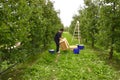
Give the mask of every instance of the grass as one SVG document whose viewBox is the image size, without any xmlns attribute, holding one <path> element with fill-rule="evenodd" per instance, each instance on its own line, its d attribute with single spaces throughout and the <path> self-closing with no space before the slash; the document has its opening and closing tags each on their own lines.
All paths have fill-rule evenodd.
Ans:
<svg viewBox="0 0 120 80">
<path fill-rule="evenodd" d="M 112 60 L 108 60 L 107 57 L 108 56 L 104 51 L 100 51 L 92 49 L 87 46 L 86 45 L 84 50 L 80 50 L 80 54 L 73 54 L 73 51 L 69 50 L 65 51 L 61 51 L 61 54 L 50 54 L 47 49 L 44 53 L 43 53 L 39 55 L 32 57 L 26 62 L 20 65 L 16 70 L 12 72 L 12 75 L 15 75 L 13 76 L 9 76 L 3 79 L 4 80 L 120 80 L 120 66 L 119 62 L 120 60 L 115 58 Z M 64 33 L 63 36 L 67 38 L 69 43 L 71 40 L 71 35 L 68 33 Z M 54 48 L 55 44 L 52 44 L 50 48 Z M 77 44 L 77 41 L 76 43 L 73 44 Z"/>
</svg>

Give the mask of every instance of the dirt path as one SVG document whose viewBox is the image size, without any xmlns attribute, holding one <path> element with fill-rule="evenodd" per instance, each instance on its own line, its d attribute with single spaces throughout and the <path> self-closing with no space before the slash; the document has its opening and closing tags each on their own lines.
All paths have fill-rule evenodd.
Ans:
<svg viewBox="0 0 120 80">
<path fill-rule="evenodd" d="M 57 63 L 60 55 L 62 55 L 60 53 L 56 55 L 55 63 L 56 62 Z"/>
</svg>

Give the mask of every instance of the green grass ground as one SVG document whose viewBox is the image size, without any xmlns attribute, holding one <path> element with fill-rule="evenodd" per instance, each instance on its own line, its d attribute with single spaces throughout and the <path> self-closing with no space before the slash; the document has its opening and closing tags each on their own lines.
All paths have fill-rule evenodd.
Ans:
<svg viewBox="0 0 120 80">
<path fill-rule="evenodd" d="M 36 56 L 32 57 L 26 62 L 18 66 L 18 67 L 15 71 L 13 70 L 11 77 L 10 75 L 6 77 L 7 79 L 3 78 L 6 80 L 120 80 L 120 59 L 116 58 L 118 59 L 114 58 L 113 60 L 108 60 L 108 56 L 106 52 L 102 51 L 95 50 L 90 48 L 87 46 L 86 45 L 84 50 L 80 50 L 80 54 L 74 54 L 73 51 L 69 50 L 65 51 L 61 51 L 61 52 L 59 55 L 55 53 L 56 54 L 50 54 L 47 49 L 44 53 L 43 53 Z M 67 38 L 67 39 L 70 44 L 71 38 L 72 36 L 68 33 L 66 33 L 66 32 L 62 35 Z M 53 43 L 50 48 L 55 48 L 55 44 Z M 73 44 L 77 44 L 77 41 L 76 43 Z"/>
</svg>

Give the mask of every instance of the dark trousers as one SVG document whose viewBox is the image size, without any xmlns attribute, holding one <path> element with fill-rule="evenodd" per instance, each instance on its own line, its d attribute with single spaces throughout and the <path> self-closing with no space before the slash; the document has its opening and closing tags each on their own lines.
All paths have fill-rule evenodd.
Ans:
<svg viewBox="0 0 120 80">
<path fill-rule="evenodd" d="M 59 50 L 60 44 L 59 45 L 59 40 L 55 40 L 56 46 L 56 52 L 60 51 Z"/>
</svg>

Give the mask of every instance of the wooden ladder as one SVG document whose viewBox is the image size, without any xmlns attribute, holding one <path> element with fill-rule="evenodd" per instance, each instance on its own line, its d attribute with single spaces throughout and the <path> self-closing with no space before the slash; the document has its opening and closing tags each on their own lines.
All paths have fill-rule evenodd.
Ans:
<svg viewBox="0 0 120 80">
<path fill-rule="evenodd" d="M 80 28 L 79 21 L 77 21 L 74 29 L 72 40 L 71 42 L 73 42 L 75 38 L 76 40 L 77 38 L 79 45 L 80 43 L 80 37 L 81 39 L 80 34 L 80 30 L 79 26 Z"/>
</svg>

